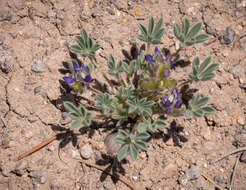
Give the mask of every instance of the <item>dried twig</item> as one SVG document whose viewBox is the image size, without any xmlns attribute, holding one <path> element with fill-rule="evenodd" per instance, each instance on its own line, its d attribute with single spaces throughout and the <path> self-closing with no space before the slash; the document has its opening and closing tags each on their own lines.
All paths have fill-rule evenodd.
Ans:
<svg viewBox="0 0 246 190">
<path fill-rule="evenodd" d="M 211 162 L 212 163 L 214 163 L 223 159 L 229 156 L 229 155 L 244 151 L 246 151 L 246 147 L 242 147 L 237 149 L 236 149 L 230 152 L 223 155 Z"/>
<path fill-rule="evenodd" d="M 216 182 L 214 182 L 211 178 L 206 175 L 202 173 L 201 174 L 202 176 L 211 183 L 217 188 L 220 190 L 225 190 L 223 188 L 216 184 Z"/>
<path fill-rule="evenodd" d="M 229 190 L 231 190 L 233 185 L 235 175 L 237 166 L 239 161 L 239 159 L 242 155 L 244 153 L 241 153 L 237 158 L 234 165 L 233 170 L 233 172 L 231 178 Z"/>
<path fill-rule="evenodd" d="M 117 176 L 113 175 L 113 173 L 111 171 L 109 172 L 106 171 L 105 168 L 96 164 L 89 163 L 88 161 L 80 159 L 79 161 L 78 159 L 78 161 L 87 165 L 94 168 L 101 170 L 103 172 L 104 172 L 113 177 L 116 177 L 117 178 L 131 189 L 133 190 L 137 190 L 137 188 L 131 183 L 126 179 L 121 176 Z"/>
<path fill-rule="evenodd" d="M 69 131 L 65 130 L 57 134 L 42 142 L 38 145 L 32 148 L 31 150 L 24 153 L 20 155 L 17 159 L 18 160 L 20 160 L 28 156 L 42 148 L 50 143 L 55 140 L 56 140 L 59 135 L 64 134 L 68 132 Z"/>
</svg>

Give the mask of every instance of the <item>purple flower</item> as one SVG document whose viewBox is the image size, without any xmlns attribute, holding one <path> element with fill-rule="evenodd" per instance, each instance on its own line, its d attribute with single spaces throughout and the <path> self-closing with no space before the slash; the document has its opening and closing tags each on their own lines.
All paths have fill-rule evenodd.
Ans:
<svg viewBox="0 0 246 190">
<path fill-rule="evenodd" d="M 155 47 L 155 54 L 160 54 L 160 52 L 158 48 L 159 47 Z"/>
<path fill-rule="evenodd" d="M 68 85 L 69 85 L 75 82 L 75 79 L 71 77 L 63 77 L 63 78 Z"/>
<path fill-rule="evenodd" d="M 73 63 L 73 68 L 76 73 L 79 69 L 79 66 L 77 62 L 75 61 L 71 62 Z"/>
<path fill-rule="evenodd" d="M 84 81 L 89 83 L 90 81 L 91 83 L 92 79 L 90 75 L 86 75 L 84 79 L 83 78 Z"/>
<path fill-rule="evenodd" d="M 169 69 L 165 69 L 163 72 L 163 76 L 166 77 L 169 75 L 170 70 Z"/>
<path fill-rule="evenodd" d="M 182 104 L 180 100 L 178 100 L 175 104 L 175 108 L 180 108 Z"/>
<path fill-rule="evenodd" d="M 180 93 L 177 88 L 174 88 L 173 90 L 173 94 L 175 94 L 176 98 L 179 99 L 180 97 Z"/>
<path fill-rule="evenodd" d="M 164 107 L 170 107 L 172 104 L 173 103 L 169 101 L 171 100 L 166 100 L 164 105 L 166 106 Z"/>
<path fill-rule="evenodd" d="M 148 62 L 153 63 L 154 61 L 153 56 L 149 54 L 148 53 L 145 57 L 145 58 Z"/>
<path fill-rule="evenodd" d="M 172 61 L 172 57 L 170 55 L 168 58 L 170 66 L 171 68 L 173 66 L 174 62 Z"/>
</svg>

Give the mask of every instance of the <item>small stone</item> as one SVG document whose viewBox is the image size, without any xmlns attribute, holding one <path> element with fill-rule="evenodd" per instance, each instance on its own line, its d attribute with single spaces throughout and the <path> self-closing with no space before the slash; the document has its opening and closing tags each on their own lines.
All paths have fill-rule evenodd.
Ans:
<svg viewBox="0 0 246 190">
<path fill-rule="evenodd" d="M 0 68 L 4 73 L 8 73 L 12 70 L 13 64 L 13 62 L 12 61 L 5 58 L 6 57 L 1 57 L 3 58 L 0 58 Z"/>
<path fill-rule="evenodd" d="M 246 83 L 243 83 L 239 85 L 240 88 L 245 89 L 246 89 Z"/>
<path fill-rule="evenodd" d="M 177 165 L 172 163 L 169 164 L 164 168 L 163 172 L 164 172 L 166 177 L 171 177 L 175 175 L 177 171 Z"/>
<path fill-rule="evenodd" d="M 93 154 L 93 150 L 91 146 L 88 144 L 87 144 L 82 147 L 80 149 L 81 156 L 85 159 L 89 159 L 92 155 Z"/>
<path fill-rule="evenodd" d="M 209 128 L 210 127 L 205 126 L 207 127 L 203 127 L 201 131 L 202 137 L 206 140 L 211 140 L 211 132 Z"/>
<path fill-rule="evenodd" d="M 48 178 L 48 175 L 47 177 L 46 173 L 39 171 L 31 171 L 29 175 L 37 180 L 37 182 L 41 184 L 45 184 Z"/>
<path fill-rule="evenodd" d="M 109 7 L 106 8 L 106 9 L 109 14 L 114 15 L 115 15 L 115 13 L 113 9 Z"/>
<path fill-rule="evenodd" d="M 233 66 L 233 67 L 229 69 L 229 73 L 233 74 L 234 78 L 236 78 L 243 74 L 244 69 L 243 69 L 241 65 L 239 64 L 240 65 Z"/>
<path fill-rule="evenodd" d="M 174 143 L 172 138 L 170 137 L 166 142 L 165 144 L 168 146 L 174 146 Z"/>
<path fill-rule="evenodd" d="M 56 18 L 56 14 L 57 15 L 55 11 L 51 9 L 52 10 L 48 10 L 47 14 L 48 18 Z"/>
<path fill-rule="evenodd" d="M 114 133 L 109 133 L 111 134 L 107 135 L 104 141 L 105 147 L 106 145 L 107 153 L 111 155 L 116 155 L 121 147 L 121 144 L 115 142 L 114 139 L 118 134 L 117 132 L 112 132 Z"/>
<path fill-rule="evenodd" d="M 233 143 L 235 146 L 243 147 L 246 146 L 246 134 L 244 133 L 240 134 L 235 135 L 235 139 Z"/>
<path fill-rule="evenodd" d="M 23 0 L 14 0 L 14 2 L 16 9 L 20 10 L 23 9 L 24 9 L 25 5 L 25 1 Z"/>
<path fill-rule="evenodd" d="M 238 115 L 237 122 L 238 124 L 243 126 L 245 123 L 245 117 L 240 115 L 239 117 Z"/>
<path fill-rule="evenodd" d="M 25 137 L 29 139 L 30 138 L 33 136 L 33 133 L 29 130 L 25 132 Z"/>
<path fill-rule="evenodd" d="M 108 182 L 110 181 L 105 181 L 103 184 L 104 189 L 107 190 L 112 190 L 113 188 L 112 183 Z"/>
<path fill-rule="evenodd" d="M 41 90 L 41 86 L 37 86 L 39 87 L 35 87 L 34 90 L 34 94 L 36 94 L 40 92 Z"/>
<path fill-rule="evenodd" d="M 242 156 L 240 157 L 240 161 L 246 163 L 246 152 L 243 152 Z"/>
<path fill-rule="evenodd" d="M 42 61 L 40 60 L 35 60 L 33 66 L 32 64 L 31 70 L 38 73 L 45 72 L 46 70 Z"/>
<path fill-rule="evenodd" d="M 246 37 L 244 37 L 240 39 L 239 42 L 239 47 L 244 50 L 246 50 Z"/>
<path fill-rule="evenodd" d="M 237 18 L 240 18 L 244 16 L 244 14 L 242 10 L 236 10 L 235 15 Z"/>
<path fill-rule="evenodd" d="M 146 153 L 145 152 L 141 152 L 139 155 L 140 158 L 142 159 L 146 158 Z"/>
<path fill-rule="evenodd" d="M 191 180 L 198 179 L 201 175 L 199 171 L 195 165 L 191 165 L 185 172 L 189 180 Z"/>
<path fill-rule="evenodd" d="M 12 17 L 12 15 L 10 11 L 4 10 L 0 10 L 0 21 L 11 21 Z"/>
<path fill-rule="evenodd" d="M 136 172 L 132 172 L 132 174 L 131 175 L 133 180 L 136 181 L 138 180 L 139 176 Z"/>
<path fill-rule="evenodd" d="M 235 31 L 229 27 L 227 27 L 224 34 L 222 40 L 223 38 L 223 43 L 228 44 L 232 43 L 232 42 L 234 39 L 235 35 Z"/>
<path fill-rule="evenodd" d="M 81 158 L 80 154 L 78 150 L 72 150 L 72 155 L 70 156 L 74 159 L 80 159 Z"/>
<path fill-rule="evenodd" d="M 15 169 L 15 173 L 20 174 L 18 175 L 23 175 L 24 174 L 24 170 L 28 168 L 28 162 L 26 160 L 22 160 L 18 162 L 17 163 Z"/>
</svg>

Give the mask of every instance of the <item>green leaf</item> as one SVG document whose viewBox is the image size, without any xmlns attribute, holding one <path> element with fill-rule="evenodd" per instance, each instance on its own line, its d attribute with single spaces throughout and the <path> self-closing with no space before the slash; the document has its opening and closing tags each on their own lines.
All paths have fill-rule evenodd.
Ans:
<svg viewBox="0 0 246 190">
<path fill-rule="evenodd" d="M 215 109 L 213 107 L 209 106 L 205 107 L 203 107 L 202 110 L 204 114 L 209 114 L 215 112 Z"/>
<path fill-rule="evenodd" d="M 146 41 L 146 38 L 142 35 L 137 35 L 137 37 L 139 40 Z"/>
<path fill-rule="evenodd" d="M 141 123 L 138 124 L 137 130 L 139 133 L 143 133 L 146 132 L 147 128 L 147 127 L 146 123 L 141 122 Z"/>
<path fill-rule="evenodd" d="M 191 39 L 193 37 L 200 31 L 202 24 L 203 23 L 199 22 L 194 25 L 192 27 L 187 36 L 187 40 L 189 37 Z"/>
<path fill-rule="evenodd" d="M 204 97 L 202 98 L 196 102 L 195 106 L 199 107 L 204 105 L 208 102 L 210 98 L 208 97 Z"/>
<path fill-rule="evenodd" d="M 85 42 L 87 42 L 88 36 L 85 30 L 83 28 L 81 31 L 81 35 L 83 38 Z"/>
<path fill-rule="evenodd" d="M 147 149 L 147 147 L 145 143 L 141 141 L 136 141 L 135 144 L 138 148 L 146 151 Z"/>
<path fill-rule="evenodd" d="M 190 117 L 191 115 L 191 110 L 187 109 L 185 113 L 187 117 Z"/>
<path fill-rule="evenodd" d="M 128 138 L 129 136 L 129 134 L 122 130 L 118 130 L 120 131 L 118 132 L 120 137 L 124 138 Z"/>
<path fill-rule="evenodd" d="M 82 105 L 79 109 L 80 112 L 82 117 L 86 116 L 85 115 L 85 111 L 86 112 L 84 107 Z"/>
<path fill-rule="evenodd" d="M 76 45 L 71 45 L 73 46 L 70 46 L 71 51 L 78 52 L 76 53 L 81 53 L 81 49 L 82 50 L 80 46 Z"/>
<path fill-rule="evenodd" d="M 154 36 L 159 32 L 162 26 L 163 20 L 163 18 L 160 18 L 157 24 L 156 23 L 155 29 L 153 35 Z"/>
<path fill-rule="evenodd" d="M 117 158 L 119 162 L 124 159 L 128 151 L 129 146 L 130 145 L 126 144 L 122 146 L 119 151 L 117 155 Z"/>
<path fill-rule="evenodd" d="M 201 73 L 208 65 L 211 61 L 212 57 L 211 59 L 211 56 L 210 56 L 206 58 L 202 63 L 199 69 L 199 73 Z"/>
<path fill-rule="evenodd" d="M 114 142 L 121 144 L 125 144 L 126 143 L 124 139 L 125 138 L 117 137 L 115 139 L 114 137 Z"/>
<path fill-rule="evenodd" d="M 76 113 L 76 114 L 81 116 L 81 114 L 78 108 L 70 102 L 69 101 L 65 101 L 64 103 L 64 107 L 70 112 L 72 113 Z"/>
<path fill-rule="evenodd" d="M 69 115 L 71 118 L 71 119 L 76 120 L 81 117 L 81 116 L 76 113 L 72 112 L 70 112 Z"/>
<path fill-rule="evenodd" d="M 131 158 L 135 161 L 136 160 L 138 155 L 138 151 L 135 146 L 134 144 L 130 144 L 130 152 Z"/>
<path fill-rule="evenodd" d="M 200 43 L 205 41 L 208 40 L 209 36 L 206 34 L 201 34 L 195 37 L 195 41 L 196 43 Z"/>
<path fill-rule="evenodd" d="M 201 78 L 202 78 L 208 74 L 212 73 L 219 65 L 220 64 L 212 64 L 201 74 Z"/>
<path fill-rule="evenodd" d="M 78 119 L 78 120 L 73 121 L 71 125 L 72 130 L 73 129 L 79 127 L 82 123 L 82 119 Z"/>
<path fill-rule="evenodd" d="M 155 40 L 160 40 L 164 33 L 164 29 L 160 29 L 158 32 L 157 34 L 156 32 L 156 35 L 154 37 Z"/>
<path fill-rule="evenodd" d="M 198 72 L 198 68 L 200 63 L 199 57 L 195 57 L 192 63 L 193 73 L 195 76 Z"/>
<path fill-rule="evenodd" d="M 176 37 L 176 38 L 180 40 L 181 30 L 179 24 L 175 24 L 174 27 L 174 34 Z"/>
<path fill-rule="evenodd" d="M 75 36 L 75 38 L 80 47 L 83 48 L 85 45 L 85 43 L 82 37 L 80 36 Z"/>
<path fill-rule="evenodd" d="M 200 110 L 197 110 L 193 112 L 195 115 L 200 117 L 204 115 L 204 114 L 202 109 L 198 109 Z"/>
<path fill-rule="evenodd" d="M 184 18 L 182 25 L 182 33 L 186 36 L 190 26 L 189 20 L 186 18 Z"/>
<path fill-rule="evenodd" d="M 154 27 L 154 20 L 152 16 L 149 21 L 148 30 L 148 34 L 151 35 L 153 31 Z"/>
<path fill-rule="evenodd" d="M 141 139 L 145 140 L 149 138 L 151 136 L 146 132 L 142 133 L 137 134 L 136 139 Z"/>
<path fill-rule="evenodd" d="M 200 78 L 202 79 L 200 80 L 204 81 L 212 78 L 216 75 L 214 73 L 210 73 L 206 75 Z"/>
<path fill-rule="evenodd" d="M 148 38 L 148 33 L 145 27 L 141 24 L 139 24 L 139 29 L 140 29 L 142 33 L 146 40 L 147 36 Z"/>
</svg>

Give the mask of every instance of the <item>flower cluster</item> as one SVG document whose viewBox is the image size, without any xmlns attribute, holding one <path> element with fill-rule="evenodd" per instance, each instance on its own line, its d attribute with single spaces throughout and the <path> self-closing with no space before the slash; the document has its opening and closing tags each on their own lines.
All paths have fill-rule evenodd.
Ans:
<svg viewBox="0 0 246 190">
<path fill-rule="evenodd" d="M 167 96 L 162 96 L 161 101 L 162 105 L 164 106 L 165 112 L 166 114 L 175 116 L 179 116 L 183 114 L 182 102 L 180 93 L 177 88 L 174 88 L 172 91 L 171 95 Z"/>
<path fill-rule="evenodd" d="M 161 78 L 169 76 L 170 70 L 174 63 L 171 56 L 170 55 L 166 55 L 165 51 L 162 48 L 161 52 L 156 46 L 155 48 L 155 52 L 153 56 L 150 54 L 146 54 L 145 58 L 150 64 L 150 68 L 151 66 L 153 70 L 157 72 L 154 73 L 157 73 L 157 77 Z"/>
<path fill-rule="evenodd" d="M 78 63 L 77 62 L 77 61 L 73 61 L 72 63 L 73 67 L 73 71 L 71 75 L 67 77 L 63 77 L 63 78 L 68 85 L 75 91 L 83 92 L 83 87 L 84 87 L 86 83 L 90 83 L 92 80 L 91 76 L 88 73 L 84 64 L 82 63 L 80 68 Z"/>
</svg>

